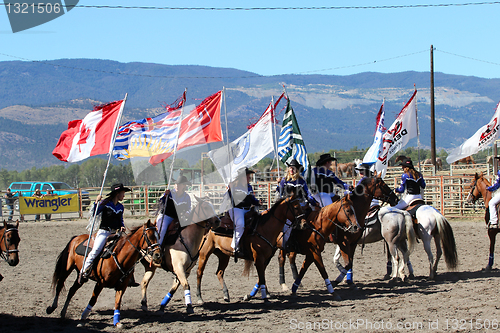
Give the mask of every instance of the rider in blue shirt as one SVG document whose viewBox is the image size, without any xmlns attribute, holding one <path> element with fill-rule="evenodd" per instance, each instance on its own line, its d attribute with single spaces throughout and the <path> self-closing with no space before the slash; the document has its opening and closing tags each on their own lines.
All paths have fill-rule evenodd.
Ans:
<svg viewBox="0 0 500 333">
<path fill-rule="evenodd" d="M 349 190 L 349 185 L 340 180 L 330 168 L 333 163 L 336 159 L 329 154 L 322 154 L 317 162 L 315 167 L 312 170 L 313 175 L 315 192 L 314 197 L 316 201 L 320 203 L 321 207 L 325 207 L 333 202 L 332 198 L 335 197 L 340 189 Z"/>
<path fill-rule="evenodd" d="M 402 193 L 406 192 L 406 196 L 399 201 L 395 208 L 404 210 L 413 200 L 418 199 L 423 199 L 421 192 L 421 188 L 425 189 L 426 185 L 425 181 L 421 173 L 415 170 L 412 162 L 410 159 L 406 159 L 400 164 L 402 167 L 404 172 L 401 178 L 401 183 L 399 187 L 394 190 L 398 193 Z"/>
<path fill-rule="evenodd" d="M 493 196 L 493 194 L 488 204 L 489 212 L 490 215 L 489 228 L 498 228 L 498 216 L 496 207 L 499 202 L 500 204 L 500 193 L 497 193 L 497 194 Z M 492 193 L 500 188 L 500 170 L 498 170 L 497 173 L 497 178 L 496 183 L 486 189 Z M 496 160 L 499 157 L 495 157 Z"/>
</svg>

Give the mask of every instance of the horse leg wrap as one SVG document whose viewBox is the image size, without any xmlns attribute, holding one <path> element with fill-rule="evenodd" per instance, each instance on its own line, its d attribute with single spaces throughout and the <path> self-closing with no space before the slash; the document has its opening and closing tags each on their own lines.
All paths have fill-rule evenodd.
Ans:
<svg viewBox="0 0 500 333">
<path fill-rule="evenodd" d="M 338 283 L 342 282 L 347 273 L 347 269 L 346 271 L 345 268 L 343 268 L 339 271 L 341 272 L 338 277 L 337 277 L 335 281 Z"/>
<path fill-rule="evenodd" d="M 329 279 L 325 279 L 325 284 L 329 293 L 332 294 L 330 293 L 334 293 L 334 289 Z"/>
<path fill-rule="evenodd" d="M 250 294 L 251 297 L 254 297 L 259 289 L 259 284 L 257 283 L 254 287 Z"/>
<path fill-rule="evenodd" d="M 301 280 L 300 279 L 296 279 L 292 286 L 292 292 L 295 293 L 300 285 L 301 284 Z"/>
<path fill-rule="evenodd" d="M 391 275 L 392 273 L 392 261 L 388 261 L 387 264 L 386 268 L 387 270 L 387 275 Z"/>
<path fill-rule="evenodd" d="M 161 303 L 161 306 L 164 307 L 168 304 L 172 297 L 172 294 L 169 292 L 164 298 Z"/>
<path fill-rule="evenodd" d="M 410 274 L 413 274 L 414 271 L 412 265 L 410 261 L 407 262 L 408 269 Z"/>
<path fill-rule="evenodd" d="M 91 311 L 93 307 L 89 304 L 84 310 L 81 316 L 81 320 L 86 320 Z"/>
<path fill-rule="evenodd" d="M 192 303 L 191 298 L 190 290 L 185 290 L 185 304 L 188 305 Z"/>
<path fill-rule="evenodd" d="M 284 267 L 281 267 L 280 265 L 279 270 L 279 284 L 281 285 L 285 283 L 285 276 Z"/>
<path fill-rule="evenodd" d="M 114 310 L 113 323 L 115 327 L 120 321 L 120 310 Z"/>
<path fill-rule="evenodd" d="M 492 267 L 494 262 L 494 255 L 492 252 L 489 256 L 488 266 Z"/>
<path fill-rule="evenodd" d="M 267 298 L 266 287 L 265 285 L 261 285 L 260 287 L 261 291 L 261 297 L 262 299 L 266 299 Z"/>
<path fill-rule="evenodd" d="M 292 275 L 294 279 L 297 279 L 298 275 L 298 272 L 296 264 L 294 263 L 295 264 L 291 264 Z"/>
<path fill-rule="evenodd" d="M 352 269 L 350 269 L 347 271 L 346 278 L 346 282 L 350 284 L 354 283 L 353 282 L 353 274 Z"/>
</svg>

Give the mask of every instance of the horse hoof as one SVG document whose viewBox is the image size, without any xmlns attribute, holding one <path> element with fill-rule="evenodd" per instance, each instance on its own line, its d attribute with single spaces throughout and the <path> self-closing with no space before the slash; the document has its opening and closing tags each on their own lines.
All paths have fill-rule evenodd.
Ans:
<svg viewBox="0 0 500 333">
<path fill-rule="evenodd" d="M 159 311 L 158 309 L 157 313 L 164 313 L 165 307 L 166 306 L 160 306 Z"/>
<path fill-rule="evenodd" d="M 249 295 L 245 295 L 243 298 L 243 301 L 249 301 L 251 297 Z"/>
<path fill-rule="evenodd" d="M 189 314 L 193 314 L 194 312 L 193 306 L 190 304 L 188 304 L 186 308 L 186 312 Z"/>
<path fill-rule="evenodd" d="M 390 274 L 386 274 L 385 276 L 384 274 L 383 280 L 390 280 L 391 279 L 391 275 Z"/>
<path fill-rule="evenodd" d="M 204 304 L 204 301 L 200 299 L 197 301 L 197 304 L 202 305 Z"/>
<path fill-rule="evenodd" d="M 228 297 L 224 297 L 224 301 L 228 303 L 230 302 L 230 298 Z"/>
<path fill-rule="evenodd" d="M 487 266 L 482 270 L 485 272 L 491 272 L 492 268 L 492 267 L 488 265 L 489 266 Z"/>
<path fill-rule="evenodd" d="M 264 303 L 268 304 L 269 303 L 270 303 L 269 299 L 267 297 L 263 299 Z"/>
<path fill-rule="evenodd" d="M 141 310 L 145 311 L 143 312 L 148 312 L 148 308 L 147 305 L 141 305 Z"/>
<path fill-rule="evenodd" d="M 81 328 L 85 326 L 83 322 L 79 322 L 81 323 L 78 323 L 76 327 L 79 328 Z"/>
<path fill-rule="evenodd" d="M 340 301 L 343 299 L 335 292 L 334 292 L 330 295 L 332 295 L 334 301 Z"/>
<path fill-rule="evenodd" d="M 114 326 L 118 329 L 122 329 L 123 328 L 123 324 L 119 322 Z"/>
<path fill-rule="evenodd" d="M 47 306 L 46 313 L 49 314 L 53 313 L 53 312 L 55 309 L 55 307 L 49 306 L 48 308 Z"/>
<path fill-rule="evenodd" d="M 408 279 L 413 280 L 415 279 L 415 276 L 412 272 L 408 277 Z"/>
<path fill-rule="evenodd" d="M 286 284 L 282 284 L 281 287 L 282 287 L 282 291 L 285 292 L 289 291 L 289 289 L 287 285 Z"/>
</svg>

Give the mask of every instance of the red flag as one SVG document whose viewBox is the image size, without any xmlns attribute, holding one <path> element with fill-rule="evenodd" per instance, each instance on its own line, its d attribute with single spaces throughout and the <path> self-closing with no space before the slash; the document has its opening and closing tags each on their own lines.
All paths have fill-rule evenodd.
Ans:
<svg viewBox="0 0 500 333">
<path fill-rule="evenodd" d="M 120 111 L 123 105 L 123 100 L 119 100 L 96 108 L 81 120 L 73 120 L 68 123 L 68 129 L 62 133 L 58 142 L 52 153 L 56 157 L 61 161 L 72 162 L 77 162 L 89 157 L 102 154 L 108 154 L 110 151 L 110 144 L 112 140 L 113 134 Z"/>
<path fill-rule="evenodd" d="M 222 141 L 222 134 L 220 122 L 220 115 L 222 90 L 208 97 L 190 113 L 187 117 L 183 119 L 180 128 L 177 150 L 191 146 L 208 143 Z M 152 165 L 156 165 L 172 155 L 172 153 L 166 153 L 152 156 L 149 161 Z"/>
</svg>

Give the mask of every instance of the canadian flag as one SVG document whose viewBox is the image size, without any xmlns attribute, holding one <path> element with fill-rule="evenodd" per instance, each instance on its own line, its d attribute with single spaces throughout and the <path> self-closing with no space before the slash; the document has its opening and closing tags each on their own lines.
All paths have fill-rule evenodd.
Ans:
<svg viewBox="0 0 500 333">
<path fill-rule="evenodd" d="M 56 157 L 61 161 L 70 162 L 77 162 L 92 156 L 103 154 L 108 154 L 111 150 L 113 145 L 112 141 L 119 115 L 123 108 L 124 104 L 124 100 L 119 100 L 96 108 L 81 120 L 73 120 L 68 123 L 68 129 L 62 133 L 56 146 L 52 153 Z"/>
</svg>

